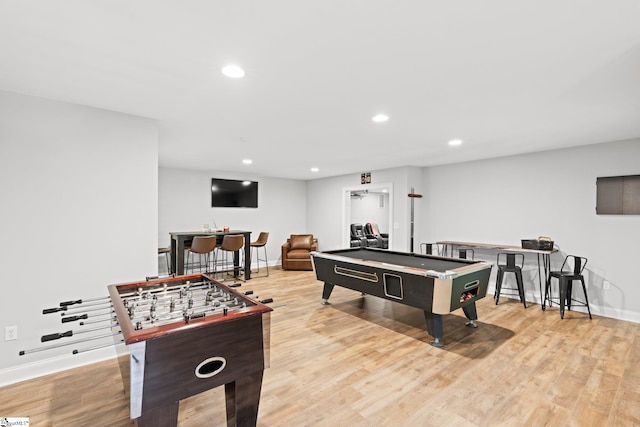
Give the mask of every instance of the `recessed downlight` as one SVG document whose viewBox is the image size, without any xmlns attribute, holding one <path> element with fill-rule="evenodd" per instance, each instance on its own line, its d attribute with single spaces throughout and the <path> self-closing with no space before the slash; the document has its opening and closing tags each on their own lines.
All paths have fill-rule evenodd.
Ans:
<svg viewBox="0 0 640 427">
<path fill-rule="evenodd" d="M 251 159 L 244 159 L 243 158 L 242 163 L 248 165 L 253 163 Z"/>
<path fill-rule="evenodd" d="M 311 170 L 310 171 L 315 173 L 319 171 L 319 168 L 317 167 L 313 167 L 309 169 Z"/>
<path fill-rule="evenodd" d="M 458 146 L 462 144 L 464 142 L 460 139 L 453 139 L 448 142 L 448 145 L 453 146 Z"/>
<path fill-rule="evenodd" d="M 224 75 L 231 78 L 240 78 L 244 77 L 245 73 L 243 69 L 236 65 L 231 64 L 224 67 L 221 70 Z"/>
<path fill-rule="evenodd" d="M 372 121 L 378 123 L 385 122 L 389 120 L 389 117 L 385 114 L 376 114 L 372 119 Z"/>
</svg>

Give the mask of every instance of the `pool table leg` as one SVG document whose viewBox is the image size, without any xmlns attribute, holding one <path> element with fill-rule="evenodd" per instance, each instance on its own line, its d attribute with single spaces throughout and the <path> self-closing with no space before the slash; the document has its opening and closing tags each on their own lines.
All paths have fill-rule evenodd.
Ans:
<svg viewBox="0 0 640 427">
<path fill-rule="evenodd" d="M 330 303 L 328 300 L 331 294 L 334 287 L 334 285 L 329 283 L 325 282 L 322 295 L 322 304 L 325 305 L 330 305 Z"/>
<path fill-rule="evenodd" d="M 424 313 L 427 326 L 427 330 L 430 335 L 434 337 L 434 340 L 429 343 L 435 347 L 443 347 L 444 345 L 442 341 L 443 329 L 442 316 L 438 314 L 435 314 L 429 311 L 425 310 Z"/>
<path fill-rule="evenodd" d="M 476 308 L 475 301 L 470 304 L 466 306 L 462 307 L 463 311 L 465 315 L 469 320 L 469 322 L 466 322 L 465 325 L 471 327 L 477 328 L 477 323 L 476 325 L 475 320 L 477 320 L 477 312 Z"/>
</svg>

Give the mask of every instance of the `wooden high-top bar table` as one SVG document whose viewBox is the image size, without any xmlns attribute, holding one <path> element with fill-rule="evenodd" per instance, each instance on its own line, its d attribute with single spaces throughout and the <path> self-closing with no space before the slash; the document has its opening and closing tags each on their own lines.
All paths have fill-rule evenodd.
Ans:
<svg viewBox="0 0 640 427">
<path fill-rule="evenodd" d="M 541 300 L 541 306 L 544 311 L 543 276 L 545 285 L 548 280 L 550 271 L 550 258 L 551 254 L 557 252 L 557 249 L 553 248 L 549 250 L 531 249 L 525 249 L 519 246 L 485 243 L 450 241 L 439 241 L 435 243 L 443 246 L 444 254 L 447 257 L 454 247 L 464 247 L 485 250 L 490 250 L 498 252 L 510 252 L 536 254 L 538 263 L 539 285 Z"/>
</svg>

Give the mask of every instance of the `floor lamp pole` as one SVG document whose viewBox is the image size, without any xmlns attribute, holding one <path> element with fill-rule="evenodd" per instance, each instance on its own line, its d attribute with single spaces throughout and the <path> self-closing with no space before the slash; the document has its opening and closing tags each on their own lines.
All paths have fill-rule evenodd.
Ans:
<svg viewBox="0 0 640 427">
<path fill-rule="evenodd" d="M 416 194 L 413 187 L 411 187 L 411 193 L 408 194 L 408 196 L 411 200 L 411 205 L 410 228 L 410 253 L 414 253 L 414 199 L 417 198 L 422 198 L 422 194 Z"/>
</svg>

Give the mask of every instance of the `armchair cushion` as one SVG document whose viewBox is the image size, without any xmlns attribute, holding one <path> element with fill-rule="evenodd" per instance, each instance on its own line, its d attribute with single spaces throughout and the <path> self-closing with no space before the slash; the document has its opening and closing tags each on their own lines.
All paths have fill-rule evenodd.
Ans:
<svg viewBox="0 0 640 427">
<path fill-rule="evenodd" d="M 291 250 L 296 250 L 300 249 L 310 251 L 313 243 L 313 235 L 308 234 L 306 235 L 291 235 L 290 240 L 290 246 Z"/>
</svg>

